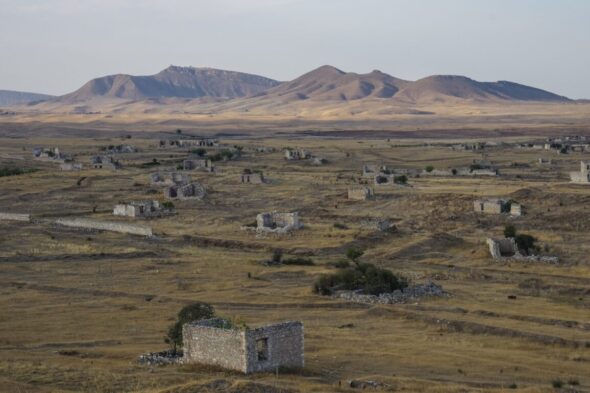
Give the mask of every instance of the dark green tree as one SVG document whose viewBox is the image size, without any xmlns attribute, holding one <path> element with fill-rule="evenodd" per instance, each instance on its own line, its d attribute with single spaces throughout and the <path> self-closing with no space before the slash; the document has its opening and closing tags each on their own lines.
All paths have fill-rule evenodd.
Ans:
<svg viewBox="0 0 590 393">
<path fill-rule="evenodd" d="M 178 348 L 183 346 L 182 337 L 182 328 L 184 324 L 204 319 L 214 318 L 215 312 L 213 306 L 202 302 L 198 302 L 183 307 L 177 315 L 177 321 L 169 327 L 165 341 L 167 343 L 171 346 L 175 354 Z"/>
</svg>

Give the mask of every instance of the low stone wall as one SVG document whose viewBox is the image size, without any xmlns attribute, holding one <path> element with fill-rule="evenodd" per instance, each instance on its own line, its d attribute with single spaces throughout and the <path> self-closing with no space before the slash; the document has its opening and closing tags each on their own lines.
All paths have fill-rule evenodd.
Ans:
<svg viewBox="0 0 590 393">
<path fill-rule="evenodd" d="M 154 236 L 151 227 L 129 224 L 120 222 L 98 221 L 93 219 L 83 218 L 60 218 L 54 223 L 65 226 L 77 228 L 103 230 L 131 234 L 146 236 Z"/>
<path fill-rule="evenodd" d="M 0 221 L 17 221 L 30 222 L 31 218 L 29 214 L 9 213 L 1 213 L 0 211 Z"/>
</svg>

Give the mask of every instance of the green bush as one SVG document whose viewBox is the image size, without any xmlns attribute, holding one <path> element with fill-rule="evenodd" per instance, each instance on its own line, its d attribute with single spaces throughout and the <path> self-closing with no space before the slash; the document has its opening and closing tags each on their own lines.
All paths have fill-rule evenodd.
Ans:
<svg viewBox="0 0 590 393">
<path fill-rule="evenodd" d="M 194 149 L 190 152 L 193 154 L 200 157 L 204 157 L 207 153 L 207 150 L 203 148 L 197 148 L 195 149 Z"/>
<path fill-rule="evenodd" d="M 562 381 L 559 379 L 555 379 L 551 382 L 553 387 L 558 389 L 562 387 L 563 387 L 563 381 Z"/>
<path fill-rule="evenodd" d="M 504 231 L 504 236 L 507 238 L 512 238 L 516 237 L 516 229 L 514 225 L 510 224 L 509 224 L 505 226 Z"/>
<path fill-rule="evenodd" d="M 170 201 L 166 201 L 162 203 L 162 207 L 166 209 L 172 209 L 174 208 L 174 204 Z"/>
<path fill-rule="evenodd" d="M 170 326 L 165 341 L 166 343 L 170 344 L 174 352 L 176 352 L 178 347 L 182 347 L 183 344 L 182 339 L 182 328 L 184 324 L 199 320 L 213 318 L 215 315 L 214 307 L 206 303 L 198 302 L 183 307 L 177 315 L 177 320 L 174 324 Z"/>
<path fill-rule="evenodd" d="M 10 176 L 14 176 L 19 175 L 35 172 L 38 170 L 36 169 L 25 169 L 21 168 L 3 167 L 4 168 L 0 168 L 0 177 Z"/>
<path fill-rule="evenodd" d="M 530 235 L 524 234 L 516 234 L 515 239 L 516 243 L 519 249 L 523 251 L 527 254 L 530 254 L 538 249 L 536 245 L 537 239 L 534 237 Z"/>
<path fill-rule="evenodd" d="M 350 260 L 355 261 L 359 258 L 364 254 L 364 251 L 361 249 L 357 247 L 351 247 L 346 250 L 346 255 Z"/>
<path fill-rule="evenodd" d="M 406 184 L 408 179 L 407 176 L 403 175 L 399 175 L 401 176 L 394 176 L 394 182 L 398 184 Z"/>
<path fill-rule="evenodd" d="M 431 172 L 435 169 L 434 168 L 432 165 L 427 165 L 429 166 L 426 166 L 425 170 L 430 173 Z"/>
<path fill-rule="evenodd" d="M 323 274 L 313 283 L 313 292 L 322 295 L 330 295 L 339 290 L 362 290 L 364 294 L 378 295 L 382 293 L 389 293 L 399 289 L 400 291 L 408 286 L 406 279 L 398 277 L 388 270 L 377 267 L 369 263 L 356 263 L 352 266 L 341 270 L 332 274 Z"/>
<path fill-rule="evenodd" d="M 291 258 L 283 259 L 281 264 L 288 265 L 312 266 L 315 265 L 312 259 L 308 258 L 297 257 L 295 258 Z"/>
</svg>

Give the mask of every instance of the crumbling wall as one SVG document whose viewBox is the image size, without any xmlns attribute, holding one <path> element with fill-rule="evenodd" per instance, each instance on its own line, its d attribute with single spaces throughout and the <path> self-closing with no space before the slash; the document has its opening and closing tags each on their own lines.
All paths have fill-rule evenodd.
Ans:
<svg viewBox="0 0 590 393">
<path fill-rule="evenodd" d="M 257 224 L 257 231 L 262 232 L 287 233 L 287 232 L 301 228 L 302 224 L 300 223 L 298 213 L 296 212 L 290 213 L 270 212 L 258 214 L 256 218 Z"/>
<path fill-rule="evenodd" d="M 152 228 L 150 227 L 119 222 L 100 221 L 87 218 L 58 218 L 55 223 L 64 226 L 77 228 L 101 230 L 146 236 L 153 236 Z"/>
<path fill-rule="evenodd" d="M 348 199 L 355 200 L 365 200 L 370 199 L 374 197 L 374 192 L 372 188 L 368 187 L 362 187 L 360 188 L 349 188 L 348 191 Z"/>
<path fill-rule="evenodd" d="M 491 256 L 495 259 L 498 259 L 506 257 L 513 257 L 521 254 L 519 252 L 514 238 L 494 239 L 489 238 L 485 241 L 488 245 Z"/>
<path fill-rule="evenodd" d="M 29 214 L 9 213 L 1 213 L 0 211 L 0 221 L 17 221 L 30 222 L 31 218 Z"/>
<path fill-rule="evenodd" d="M 252 329 L 247 329 L 245 335 L 246 341 L 247 373 L 269 371 L 275 371 L 278 367 L 295 368 L 304 368 L 304 336 L 303 323 L 296 321 L 294 322 L 288 322 Z M 260 359 L 258 352 L 257 344 L 259 340 L 266 340 L 267 355 L 264 359 Z"/>
</svg>

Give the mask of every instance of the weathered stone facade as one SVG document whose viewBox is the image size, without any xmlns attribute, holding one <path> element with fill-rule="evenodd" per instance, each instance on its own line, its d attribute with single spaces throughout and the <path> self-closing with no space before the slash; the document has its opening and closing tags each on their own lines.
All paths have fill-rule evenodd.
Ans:
<svg viewBox="0 0 590 393">
<path fill-rule="evenodd" d="M 373 199 L 374 197 L 374 192 L 372 188 L 370 187 L 361 187 L 359 188 L 349 188 L 348 191 L 348 199 L 353 200 L 364 200 Z"/>
<path fill-rule="evenodd" d="M 294 230 L 300 229 L 302 226 L 297 212 L 288 213 L 270 212 L 258 214 L 256 218 L 257 224 L 256 230 L 260 232 L 285 233 Z"/>
<path fill-rule="evenodd" d="M 474 211 L 479 213 L 492 214 L 499 214 L 509 212 L 509 205 L 507 200 L 496 198 L 490 198 L 488 199 L 482 199 L 474 201 Z"/>
<path fill-rule="evenodd" d="M 120 168 L 121 166 L 118 161 L 115 161 L 112 156 L 102 155 L 97 155 L 90 158 L 91 167 L 95 169 L 108 169 L 115 170 Z"/>
<path fill-rule="evenodd" d="M 60 169 L 63 171 L 78 171 L 82 170 L 83 166 L 81 163 L 64 163 L 60 164 Z"/>
<path fill-rule="evenodd" d="M 124 216 L 137 218 L 141 218 L 154 217 L 162 214 L 163 211 L 158 200 L 152 200 L 150 201 L 138 201 L 132 202 L 125 204 L 118 204 L 114 206 L 113 214 L 119 216 Z"/>
<path fill-rule="evenodd" d="M 49 161 L 64 162 L 69 158 L 61 153 L 58 147 L 52 148 L 37 147 L 33 149 L 33 157 L 38 160 L 43 161 Z"/>
<path fill-rule="evenodd" d="M 557 263 L 559 261 L 558 257 L 552 256 L 524 255 L 521 253 L 514 238 L 510 238 L 496 239 L 488 238 L 486 242 L 489 248 L 490 255 L 496 260 L 512 259 L 517 260 L 535 262 Z"/>
<path fill-rule="evenodd" d="M 150 184 L 153 186 L 160 186 L 160 187 L 177 185 L 182 184 L 187 184 L 191 182 L 191 177 L 187 175 L 181 173 L 175 172 L 158 172 L 150 174 Z"/>
<path fill-rule="evenodd" d="M 580 171 L 578 172 L 570 172 L 570 174 L 571 182 L 575 183 L 590 184 L 590 161 L 581 161 L 580 164 Z"/>
<path fill-rule="evenodd" d="M 285 322 L 261 327 L 240 329 L 223 327 L 223 320 L 211 319 L 183 325 L 183 340 L 184 362 L 214 365 L 248 374 L 256 372 L 274 371 L 279 367 L 292 368 L 304 368 L 304 337 L 303 324 L 299 322 Z"/>
<path fill-rule="evenodd" d="M 311 158 L 311 153 L 304 149 L 298 148 L 296 149 L 286 149 L 285 152 L 285 159 L 290 160 L 302 160 L 306 159 Z"/>
<path fill-rule="evenodd" d="M 211 159 L 195 159 L 191 158 L 183 161 L 183 166 L 184 170 L 203 170 L 209 172 L 214 172 L 215 168 L 212 163 Z"/>
<path fill-rule="evenodd" d="M 193 182 L 193 183 L 173 185 L 164 189 L 164 196 L 169 199 L 202 199 L 206 194 L 206 190 L 204 186 L 199 183 Z"/>
</svg>

